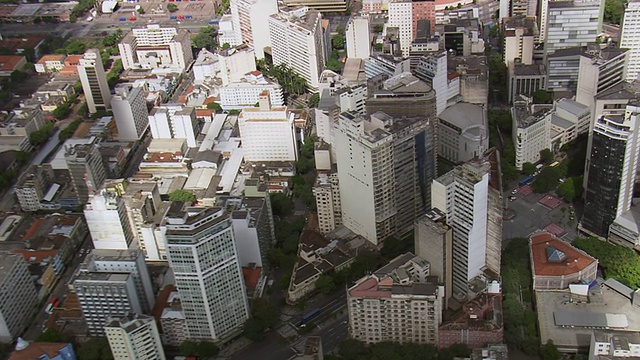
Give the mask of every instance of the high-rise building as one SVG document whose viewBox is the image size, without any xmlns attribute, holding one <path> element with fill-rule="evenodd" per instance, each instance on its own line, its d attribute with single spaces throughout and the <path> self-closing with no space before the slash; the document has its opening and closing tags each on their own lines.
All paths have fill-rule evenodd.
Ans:
<svg viewBox="0 0 640 360">
<path fill-rule="evenodd" d="M 111 349 L 114 360 L 128 360 L 132 359 L 143 360 L 162 360 L 166 359 L 155 319 L 151 316 L 130 313 L 123 317 L 116 317 L 109 319 L 105 326 L 105 333 Z"/>
<path fill-rule="evenodd" d="M 416 219 L 414 230 L 414 242 L 416 255 L 430 263 L 430 270 L 429 275 L 438 277 L 438 283 L 443 284 L 445 291 L 447 300 L 452 297 L 453 283 L 452 275 L 453 273 L 453 232 L 450 226 L 446 225 L 446 215 L 437 209 L 433 208 L 423 216 Z"/>
<path fill-rule="evenodd" d="M 73 290 L 77 295 L 87 327 L 88 333 L 92 336 L 104 336 L 104 327 L 109 317 L 116 316 L 116 317 L 125 316 L 128 312 L 142 313 L 142 310 L 135 286 L 133 275 L 125 273 L 97 272 L 82 272 L 78 274 L 73 282 Z"/>
<path fill-rule="evenodd" d="M 512 17 L 503 19 L 502 28 L 502 32 L 504 37 L 503 58 L 506 66 L 513 66 L 513 63 L 517 61 L 525 65 L 529 65 L 533 64 L 534 41 L 538 34 L 536 20 L 535 16 L 531 17 Z"/>
<path fill-rule="evenodd" d="M 191 339 L 211 339 L 223 342 L 241 333 L 243 325 L 249 315 L 248 302 L 235 242 L 231 219 L 224 209 L 204 207 L 191 208 L 180 202 L 173 202 L 165 218 L 167 250 L 170 265 L 173 270 L 187 326 L 187 336 Z"/>
<path fill-rule="evenodd" d="M 85 206 L 84 213 L 95 250 L 96 249 L 126 250 L 133 246 L 134 234 L 128 217 L 123 199 L 117 194 L 107 192 L 103 190 L 98 193 L 91 196 Z"/>
<path fill-rule="evenodd" d="M 346 28 L 345 35 L 346 39 L 347 55 L 348 58 L 354 58 L 365 59 L 370 56 L 371 44 L 371 30 L 368 16 L 355 16 L 350 18 Z"/>
<path fill-rule="evenodd" d="M 276 14 L 269 16 L 269 32 L 273 63 L 275 65 L 285 64 L 307 81 L 308 88 L 312 91 L 318 91 L 319 79 L 325 65 L 324 40 L 321 22 L 322 16 L 317 10 L 311 10 L 307 7 L 298 7 L 291 10 L 284 10 Z"/>
<path fill-rule="evenodd" d="M 382 82 L 380 87 L 371 89 L 366 104 L 367 113 L 370 114 L 380 111 L 392 116 L 397 117 L 408 116 L 406 117 L 420 116 L 429 119 L 435 119 L 437 115 L 437 98 L 436 93 L 432 87 L 427 83 L 408 72 L 403 72 Z"/>
<path fill-rule="evenodd" d="M 594 96 L 603 91 L 605 91 L 624 81 L 625 77 L 625 71 L 628 65 L 629 51 L 626 49 L 620 49 L 610 48 L 600 49 L 599 45 L 593 45 L 588 48 L 586 52 L 582 54 L 580 61 L 579 74 L 577 86 L 576 101 L 589 107 L 592 108 L 594 104 Z"/>
<path fill-rule="evenodd" d="M 105 110 L 111 109 L 111 95 L 99 49 L 89 49 L 84 53 L 83 57 L 79 60 L 78 71 L 88 109 L 91 114 L 96 113 L 98 109 Z"/>
<path fill-rule="evenodd" d="M 191 48 L 190 35 L 186 29 L 178 29 L 171 27 L 162 27 L 157 24 L 151 24 L 143 28 L 134 28 L 124 37 L 118 45 L 119 51 L 122 59 L 122 63 L 125 70 L 139 68 L 150 69 L 164 67 L 175 67 L 177 70 L 184 71 L 193 60 L 193 53 Z"/>
<path fill-rule="evenodd" d="M 511 2 L 510 17 L 534 17 L 537 15 L 538 7 L 538 0 L 512 0 Z"/>
<path fill-rule="evenodd" d="M 32 319 L 38 300 L 35 284 L 31 277 L 26 263 L 21 255 L 14 255 L 5 253 L 0 255 L 0 340 L 7 343 L 12 341 L 19 336 Z"/>
<path fill-rule="evenodd" d="M 126 273 L 132 275 L 133 280 L 140 304 L 140 307 L 144 313 L 150 313 L 155 303 L 151 279 L 144 258 L 144 254 L 139 250 L 107 250 L 93 249 L 85 259 L 80 268 L 80 273 L 99 273 L 103 272 L 114 273 Z"/>
<path fill-rule="evenodd" d="M 151 110 L 148 119 L 153 139 L 186 139 L 188 147 L 197 147 L 198 145 L 196 138 L 200 131 L 200 125 L 195 115 L 195 108 L 191 107 L 185 107 L 180 104 L 164 104 Z"/>
<path fill-rule="evenodd" d="M 269 92 L 265 91 L 259 96 L 258 107 L 245 107 L 238 117 L 238 124 L 246 161 L 297 161 L 297 148 L 296 133 L 294 119 L 294 115 L 288 111 L 287 106 L 277 107 L 271 106 Z"/>
<path fill-rule="evenodd" d="M 550 54 L 557 50 L 571 47 L 582 46 L 595 42 L 595 37 L 602 32 L 602 26 L 604 10 L 604 0 L 570 0 L 568 1 L 549 1 L 547 19 L 544 29 L 541 33 L 545 33 L 544 50 L 546 55 Z"/>
<path fill-rule="evenodd" d="M 125 141 L 132 141 L 139 140 L 147 129 L 149 123 L 145 92 L 142 86 L 133 86 L 130 84 L 124 84 L 116 87 L 115 94 L 111 100 L 111 105 L 118 132 L 119 139 Z"/>
<path fill-rule="evenodd" d="M 437 279 L 429 276 L 430 263 L 411 253 L 406 253 L 393 259 L 390 263 L 357 281 L 355 285 L 347 289 L 347 306 L 349 318 L 349 329 L 351 338 L 368 343 L 377 343 L 387 341 L 403 343 L 436 344 L 438 340 L 438 328 L 442 321 L 442 312 L 444 308 L 444 287 L 437 284 Z"/>
<path fill-rule="evenodd" d="M 636 103 L 631 103 L 626 106 L 626 110 L 624 116 L 608 115 L 602 115 L 595 119 L 594 127 L 589 138 L 584 178 L 585 186 L 585 211 L 579 228 L 591 234 L 601 237 L 606 237 L 610 226 L 616 218 L 631 208 L 637 167 L 640 150 L 640 140 L 638 133 L 640 105 Z"/>
<path fill-rule="evenodd" d="M 432 207 L 439 210 L 446 215 L 447 223 L 453 229 L 452 264 L 453 297 L 465 299 L 468 295 L 468 283 L 474 278 L 481 275 L 488 270 L 496 274 L 500 273 L 500 261 L 502 234 L 502 222 L 501 181 L 499 172 L 491 170 L 493 166 L 497 170 L 496 153 L 492 151 L 479 158 L 459 166 L 433 181 L 432 189 Z"/>
<path fill-rule="evenodd" d="M 107 177 L 106 170 L 102 157 L 95 143 L 79 144 L 65 146 L 64 152 L 64 156 L 76 194 L 81 203 L 86 203 L 90 195 L 95 194 L 100 188 Z"/>
<path fill-rule="evenodd" d="M 232 0 L 230 3 L 230 9 L 233 27 L 241 42 L 250 46 L 254 49 L 256 58 L 260 59 L 264 58 L 264 49 L 271 46 L 269 32 L 265 31 L 269 26 L 268 16 L 278 13 L 278 4 L 276 0 Z"/>
<path fill-rule="evenodd" d="M 527 162 L 536 164 L 540 159 L 540 151 L 547 149 L 551 149 L 551 111 L 547 107 L 541 110 L 535 109 L 535 105 L 531 106 L 527 101 L 516 101 L 511 109 L 512 121 L 512 138 L 515 148 L 515 165 L 518 170 L 522 169 L 522 165 Z"/>
<path fill-rule="evenodd" d="M 400 49 L 404 57 L 409 56 L 409 52 L 411 48 L 411 43 L 416 37 L 418 29 L 418 21 L 424 19 L 429 20 L 429 29 L 431 34 L 435 34 L 435 27 L 436 23 L 435 12 L 436 2 L 431 0 L 410 1 L 406 0 L 395 0 L 388 3 L 388 27 L 398 28 L 399 32 L 399 37 Z"/>
<path fill-rule="evenodd" d="M 447 63 L 447 51 L 435 51 L 421 56 L 420 57 L 414 72 L 416 77 L 428 84 L 435 91 L 436 99 L 436 114 L 440 115 L 447 107 L 448 102 L 450 98 L 449 83 Z M 457 96 L 459 92 L 452 92 Z"/>
<path fill-rule="evenodd" d="M 53 183 L 54 179 L 54 175 L 52 167 L 47 164 L 42 165 L 32 165 L 27 171 L 20 175 L 15 186 L 15 193 L 22 212 L 37 211 L 41 209 L 40 201 L 42 201 L 47 194 Z"/>
<path fill-rule="evenodd" d="M 319 172 L 317 176 L 316 181 L 312 190 L 316 200 L 316 205 L 319 231 L 324 234 L 329 233 L 342 224 L 342 214 L 340 197 L 339 182 L 338 174 L 334 172 L 329 173 L 325 172 Z"/>
<path fill-rule="evenodd" d="M 627 3 L 622 24 L 620 38 L 620 48 L 625 49 L 629 49 L 629 60 L 626 75 L 626 80 L 629 81 L 637 79 L 640 72 L 640 47 L 638 44 L 640 41 L 640 1 L 636 0 L 632 0 Z"/>
</svg>

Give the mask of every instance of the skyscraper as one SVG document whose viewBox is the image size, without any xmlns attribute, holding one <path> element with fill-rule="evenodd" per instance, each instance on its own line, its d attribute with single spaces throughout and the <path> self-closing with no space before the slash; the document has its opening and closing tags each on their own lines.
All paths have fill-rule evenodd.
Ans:
<svg viewBox="0 0 640 360">
<path fill-rule="evenodd" d="M 20 335 L 31 319 L 38 300 L 35 284 L 31 277 L 26 263 L 21 255 L 4 254 L 0 254 L 0 340 L 4 342 L 12 342 L 16 337 Z"/>
<path fill-rule="evenodd" d="M 206 339 L 218 341 L 225 341 L 242 332 L 242 327 L 249 314 L 247 298 L 237 252 L 230 215 L 221 208 L 186 207 L 184 202 L 173 202 L 165 218 L 167 250 L 170 265 L 173 270 L 187 325 L 188 339 Z"/>
<path fill-rule="evenodd" d="M 620 48 L 625 49 L 629 49 L 629 61 L 626 75 L 626 79 L 629 81 L 637 79 L 640 72 L 640 47 L 637 42 L 640 42 L 640 0 L 632 0 L 627 3 L 622 24 L 620 39 Z"/>
<path fill-rule="evenodd" d="M 370 24 L 368 16 L 357 16 L 350 19 L 347 25 L 345 35 L 346 39 L 347 55 L 348 58 L 354 58 L 365 59 L 369 57 L 371 48 L 371 35 Z"/>
<path fill-rule="evenodd" d="M 149 121 L 144 89 L 139 86 L 133 86 L 130 84 L 124 84 L 116 87 L 115 94 L 111 100 L 112 109 L 118 132 L 119 139 L 125 141 L 134 141 L 140 139 L 148 127 Z"/>
<path fill-rule="evenodd" d="M 98 109 L 107 110 L 111 109 L 111 93 L 107 82 L 107 78 L 101 58 L 99 49 L 89 49 L 84 54 L 77 67 L 86 102 L 90 113 L 96 113 Z"/>
<path fill-rule="evenodd" d="M 411 43 L 416 37 L 418 26 L 418 21 L 424 19 L 429 20 L 430 30 L 431 35 L 435 33 L 435 27 L 436 23 L 435 14 L 435 6 L 436 2 L 432 0 L 418 0 L 414 1 L 404 0 L 395 0 L 389 2 L 388 9 L 389 18 L 388 23 L 388 27 L 394 27 L 399 29 L 399 35 L 400 49 L 404 57 L 409 56 L 409 52 L 411 47 Z"/>
<path fill-rule="evenodd" d="M 545 34 L 546 38 L 544 44 L 545 54 L 548 55 L 559 49 L 565 49 L 570 47 L 585 46 L 595 41 L 596 36 L 602 32 L 602 26 L 604 10 L 604 0 L 570 0 L 568 1 L 549 1 L 547 5 L 548 9 L 547 20 L 546 24 L 541 24 L 541 34 Z"/>
<path fill-rule="evenodd" d="M 584 179 L 585 183 L 585 210 L 579 228 L 597 236 L 606 237 L 610 226 L 615 218 L 631 208 L 640 146 L 638 115 L 640 111 L 640 104 L 634 102 L 628 104 L 624 115 L 601 115 L 595 121 L 594 127 L 589 139 Z"/>
<path fill-rule="evenodd" d="M 230 9 L 234 31 L 238 34 L 242 42 L 254 48 L 256 58 L 260 59 L 264 58 L 264 49 L 271 46 L 269 32 L 264 30 L 269 26 L 269 16 L 278 13 L 278 5 L 276 0 L 230 0 Z"/>
<path fill-rule="evenodd" d="M 319 78 L 325 66 L 324 40 L 321 22 L 322 18 L 321 13 L 315 10 L 311 10 L 307 7 L 298 7 L 291 10 L 284 10 L 277 14 L 271 15 L 268 20 L 273 63 L 275 65 L 285 64 L 307 81 L 307 87 L 316 92 L 319 84 Z"/>
<path fill-rule="evenodd" d="M 107 177 L 105 165 L 95 143 L 78 144 L 66 146 L 64 155 L 71 179 L 77 195 L 81 203 L 86 203 L 90 195 L 95 194 Z"/>
<path fill-rule="evenodd" d="M 580 57 L 580 62 L 579 73 L 576 96 L 576 101 L 593 109 L 594 101 L 594 96 L 615 86 L 623 82 L 625 78 L 625 71 L 629 63 L 629 51 L 626 49 L 615 49 L 611 48 L 601 49 L 599 45 L 595 44 L 588 48 L 586 52 Z"/>
<path fill-rule="evenodd" d="M 123 317 L 114 317 L 109 319 L 105 327 L 105 331 L 113 356 L 114 360 L 128 360 L 132 359 L 141 360 L 162 360 L 166 359 L 155 319 L 151 316 L 130 313 Z"/>
<path fill-rule="evenodd" d="M 84 213 L 95 250 L 96 249 L 125 250 L 130 248 L 134 239 L 134 235 L 126 210 L 124 200 L 115 193 L 109 193 L 103 190 L 101 192 L 91 196 L 84 209 Z"/>
</svg>

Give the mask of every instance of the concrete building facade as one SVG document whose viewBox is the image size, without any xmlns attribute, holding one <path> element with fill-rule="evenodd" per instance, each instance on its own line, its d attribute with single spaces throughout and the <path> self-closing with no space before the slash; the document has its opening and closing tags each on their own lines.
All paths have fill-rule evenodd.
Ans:
<svg viewBox="0 0 640 360">
<path fill-rule="evenodd" d="M 30 275 L 27 264 L 21 255 L 0 254 L 0 286 L 2 297 L 2 301 L 0 301 L 0 340 L 4 342 L 12 342 L 16 337 L 20 335 L 36 310 L 37 303 L 38 299 L 35 284 Z"/>
<path fill-rule="evenodd" d="M 118 132 L 119 139 L 125 141 L 132 141 L 139 140 L 147 129 L 149 123 L 145 92 L 143 88 L 139 86 L 133 86 L 126 84 L 115 88 L 115 94 L 111 99 L 111 105 Z"/>
<path fill-rule="evenodd" d="M 105 326 L 105 333 L 115 360 L 127 360 L 131 359 L 144 360 L 166 360 L 157 325 L 153 317 L 139 314 L 130 313 L 123 317 L 110 319 Z"/>
<path fill-rule="evenodd" d="M 88 109 L 91 114 L 96 113 L 98 109 L 107 110 L 111 110 L 111 93 L 107 82 L 107 78 L 101 58 L 99 49 L 89 49 L 84 53 L 83 57 L 79 60 L 78 71 Z"/>
</svg>

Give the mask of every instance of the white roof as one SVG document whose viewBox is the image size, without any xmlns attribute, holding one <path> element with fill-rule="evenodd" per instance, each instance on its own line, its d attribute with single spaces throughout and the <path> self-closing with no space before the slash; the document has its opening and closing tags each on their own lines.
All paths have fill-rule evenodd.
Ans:
<svg viewBox="0 0 640 360">
<path fill-rule="evenodd" d="M 54 157 L 50 162 L 53 170 L 69 170 L 65 159 L 65 147 L 72 146 L 80 144 L 92 144 L 96 137 L 91 137 L 89 138 L 71 138 L 66 140 L 56 153 Z"/>
<path fill-rule="evenodd" d="M 225 162 L 222 168 L 221 173 L 222 177 L 219 185 L 222 189 L 217 192 L 220 193 L 230 193 L 240 168 L 244 155 L 244 149 L 240 148 L 236 148 L 232 153 L 230 159 Z"/>
<path fill-rule="evenodd" d="M 200 146 L 199 150 L 200 152 L 213 149 L 214 146 L 218 137 L 219 136 L 227 116 L 226 114 L 219 114 L 214 116 L 213 122 L 204 124 L 206 125 L 203 128 L 203 133 L 206 129 L 206 135 Z"/>
<path fill-rule="evenodd" d="M 216 173 L 216 169 L 206 168 L 199 168 L 192 170 L 184 186 L 184 190 L 206 190 L 209 186 L 212 180 Z"/>
<path fill-rule="evenodd" d="M 44 201 L 51 201 L 61 186 L 59 184 L 55 183 L 53 183 L 50 188 L 46 194 L 43 198 Z"/>
<path fill-rule="evenodd" d="M 102 13 L 108 14 L 109 13 L 113 13 L 113 11 L 115 8 L 118 2 L 114 0 L 106 0 L 102 2 L 102 8 L 101 6 Z"/>
</svg>

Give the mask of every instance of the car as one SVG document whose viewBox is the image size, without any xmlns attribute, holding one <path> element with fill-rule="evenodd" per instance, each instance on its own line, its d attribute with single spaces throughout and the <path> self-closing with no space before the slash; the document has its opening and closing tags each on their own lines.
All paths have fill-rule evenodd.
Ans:
<svg viewBox="0 0 640 360">
<path fill-rule="evenodd" d="M 517 194 L 519 189 L 517 188 L 515 189 L 510 193 L 513 195 Z"/>
<path fill-rule="evenodd" d="M 517 198 L 514 196 L 510 196 L 509 199 L 511 201 L 515 201 Z"/>
</svg>

